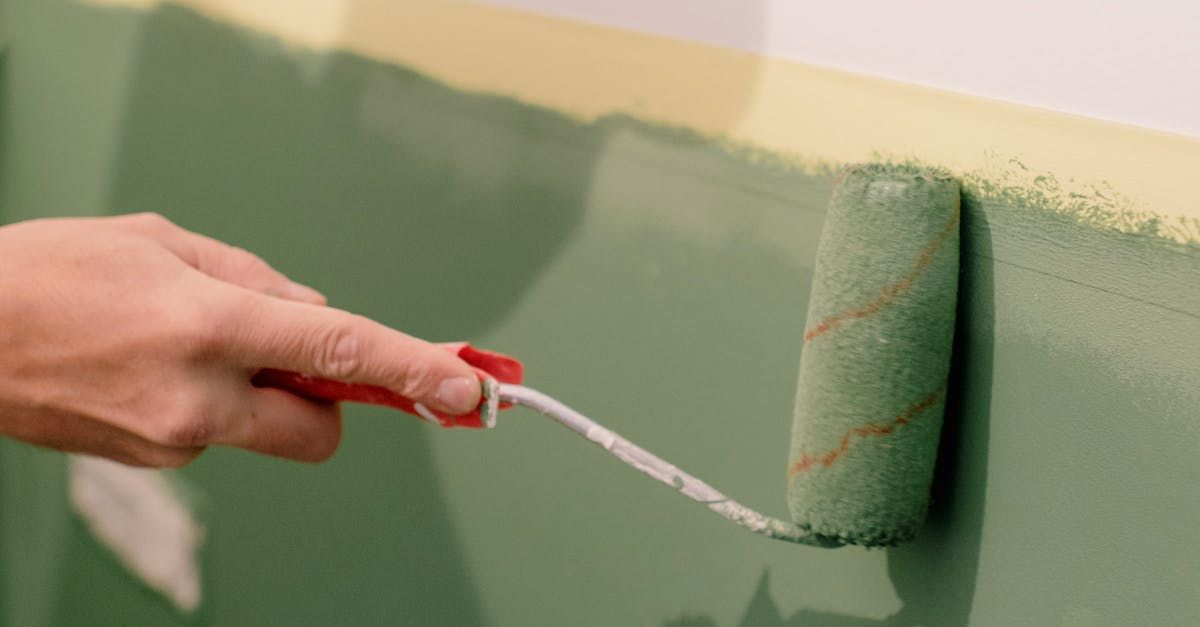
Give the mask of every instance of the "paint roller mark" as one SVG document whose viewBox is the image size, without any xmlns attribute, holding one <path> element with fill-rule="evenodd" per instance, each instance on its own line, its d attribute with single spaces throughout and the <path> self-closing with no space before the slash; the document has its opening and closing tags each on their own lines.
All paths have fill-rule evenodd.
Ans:
<svg viewBox="0 0 1200 627">
<path fill-rule="evenodd" d="M 792 464 L 788 473 L 790 477 L 806 472 L 815 466 L 829 467 L 848 451 L 855 438 L 863 439 L 873 436 L 884 436 L 892 434 L 901 427 L 910 423 L 937 402 L 945 390 L 944 385 L 927 395 L 887 423 L 872 423 L 850 429 L 841 439 L 837 447 L 821 454 L 803 453 L 798 461 Z"/>
<path fill-rule="evenodd" d="M 916 279 L 932 262 L 935 255 L 943 246 L 946 240 L 956 231 L 960 217 L 960 210 L 956 209 L 951 218 L 931 243 L 921 252 L 909 273 L 899 281 L 883 288 L 877 297 L 861 307 L 840 312 L 824 319 L 814 327 L 807 330 L 805 334 L 805 342 L 809 342 L 816 338 L 837 328 L 847 321 L 864 318 L 874 314 L 900 296 L 910 291 Z"/>
</svg>

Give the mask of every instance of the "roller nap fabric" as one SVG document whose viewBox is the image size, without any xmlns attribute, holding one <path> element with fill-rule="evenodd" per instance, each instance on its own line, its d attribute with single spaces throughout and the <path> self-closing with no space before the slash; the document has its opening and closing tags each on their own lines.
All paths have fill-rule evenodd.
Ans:
<svg viewBox="0 0 1200 627">
<path fill-rule="evenodd" d="M 836 186 L 821 238 L 813 280 L 799 373 L 788 474 L 788 504 L 794 523 L 833 544 L 891 545 L 912 539 L 926 512 L 943 413 L 956 309 L 960 203 L 959 185 L 947 175 L 915 167 L 867 165 L 845 169 Z"/>
</svg>

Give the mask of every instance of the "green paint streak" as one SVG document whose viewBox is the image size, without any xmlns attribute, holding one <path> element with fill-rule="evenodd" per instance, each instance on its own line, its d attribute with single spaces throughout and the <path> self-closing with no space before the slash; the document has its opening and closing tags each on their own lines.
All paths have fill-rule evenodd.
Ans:
<svg viewBox="0 0 1200 627">
<path fill-rule="evenodd" d="M 198 621 L 215 624 L 665 624 L 1046 624 L 1086 615 L 1111 624 L 1179 624 L 1200 612 L 1194 589 L 1200 551 L 1192 541 L 1200 467 L 1193 453 L 1200 392 L 1200 258 L 1192 248 L 1096 226 L 1026 198 L 968 193 L 964 200 L 960 296 L 955 354 L 931 515 L 914 544 L 885 551 L 824 551 L 764 541 L 684 501 L 532 414 L 514 412 L 487 433 L 442 432 L 384 410 L 349 407 L 345 447 L 331 464 L 311 468 L 215 449 L 185 472 L 210 494 L 207 606 Z M 830 188 L 829 176 L 773 159 L 741 155 L 721 142 L 614 117 L 589 125 L 509 100 L 453 90 L 408 71 L 345 54 L 307 55 L 171 6 L 140 17 L 57 1 L 9 0 L 7 19 L 20 21 L 6 69 L 3 216 L 158 209 L 183 224 L 259 252 L 279 268 L 324 290 L 336 304 L 435 339 L 465 338 L 524 357 L 531 381 L 749 505 L 782 512 L 789 420 L 811 272 Z M 125 624 L 168 624 L 170 615 L 74 526 L 65 540 L 50 625 L 119 616 Z M 28 572 L 36 558 L 5 551 L 4 572 Z M 4 485 L 4 511 L 33 503 Z M 95 117 L 83 103 L 95 97 L 120 114 Z"/>
<path fill-rule="evenodd" d="M 1015 156 L 1005 159 L 992 154 L 992 166 L 962 174 L 964 191 L 972 202 L 998 204 L 1040 214 L 1048 212 L 1073 220 L 1081 226 L 1120 233 L 1182 246 L 1193 251 L 1200 250 L 1200 219 L 1183 216 L 1168 216 L 1143 208 L 1139 202 L 1122 194 L 1103 181 L 1085 185 L 1080 192 L 1072 179 L 1066 186 L 1051 172 L 1040 172 L 1028 166 Z"/>
</svg>

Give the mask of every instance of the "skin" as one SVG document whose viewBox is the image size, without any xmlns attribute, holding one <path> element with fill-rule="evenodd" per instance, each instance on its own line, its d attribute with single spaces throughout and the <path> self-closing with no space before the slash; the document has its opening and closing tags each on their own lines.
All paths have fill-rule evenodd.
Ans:
<svg viewBox="0 0 1200 627">
<path fill-rule="evenodd" d="M 100 456 L 137 466 L 176 467 L 189 463 L 209 445 L 225 445 L 311 463 L 329 458 L 339 445 L 342 423 L 339 405 L 310 401 L 279 390 L 256 388 L 249 381 L 256 371 L 267 366 L 338 380 L 384 386 L 445 413 L 464 414 L 478 406 L 480 389 L 470 366 L 432 344 L 350 313 L 325 306 L 325 298 L 313 289 L 294 283 L 253 254 L 183 229 L 154 213 L 107 218 L 55 219 L 21 222 L 0 229 L 0 434 L 45 447 Z"/>
</svg>

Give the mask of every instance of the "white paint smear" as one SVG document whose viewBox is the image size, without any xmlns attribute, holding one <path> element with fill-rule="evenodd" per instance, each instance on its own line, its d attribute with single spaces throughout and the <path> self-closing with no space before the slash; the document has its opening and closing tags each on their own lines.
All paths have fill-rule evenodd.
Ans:
<svg viewBox="0 0 1200 627">
<path fill-rule="evenodd" d="M 97 539 L 110 550 L 129 571 L 148 586 L 163 595 L 182 611 L 191 612 L 199 606 L 201 598 L 201 581 L 198 554 L 204 539 L 204 529 L 194 519 L 190 511 L 175 493 L 160 471 L 131 467 L 95 457 L 72 456 L 69 485 L 71 504 Z"/>
</svg>

